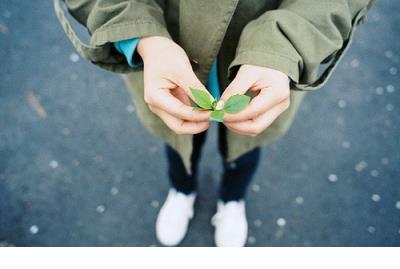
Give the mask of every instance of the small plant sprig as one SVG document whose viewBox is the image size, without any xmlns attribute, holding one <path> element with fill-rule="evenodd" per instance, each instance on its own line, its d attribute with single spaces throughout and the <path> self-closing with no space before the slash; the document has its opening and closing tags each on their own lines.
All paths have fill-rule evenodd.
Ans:
<svg viewBox="0 0 400 269">
<path fill-rule="evenodd" d="M 246 95 L 234 95 L 229 98 L 225 103 L 223 109 L 217 109 L 217 100 L 212 100 L 209 94 L 201 90 L 193 88 L 190 88 L 192 95 L 193 95 L 195 104 L 198 105 L 193 110 L 211 110 L 210 120 L 219 122 L 223 122 L 224 113 L 237 113 L 244 109 L 248 105 L 250 101 L 250 97 Z"/>
</svg>

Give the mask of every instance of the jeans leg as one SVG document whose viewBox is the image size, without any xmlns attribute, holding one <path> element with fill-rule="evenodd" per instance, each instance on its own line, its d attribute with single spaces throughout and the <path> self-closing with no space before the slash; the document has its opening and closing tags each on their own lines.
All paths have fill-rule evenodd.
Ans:
<svg viewBox="0 0 400 269">
<path fill-rule="evenodd" d="M 234 201 L 240 200 L 245 198 L 246 191 L 249 184 L 253 178 L 259 163 L 261 150 L 260 147 L 258 147 L 244 154 L 235 160 L 234 161 L 226 162 L 225 159 L 227 147 L 226 138 L 226 129 L 222 126 L 219 133 L 220 151 L 224 159 L 223 164 L 224 168 L 220 190 L 220 198 L 223 202 Z"/>
<path fill-rule="evenodd" d="M 202 132 L 204 133 L 197 134 L 193 136 L 193 149 L 191 157 L 192 169 L 192 173 L 190 176 L 187 172 L 180 156 L 173 148 L 166 144 L 166 150 L 168 170 L 168 176 L 170 181 L 171 187 L 182 193 L 189 194 L 196 191 L 197 181 L 197 172 L 198 164 L 201 154 L 201 150 L 205 140 L 206 136 L 206 132 Z"/>
</svg>

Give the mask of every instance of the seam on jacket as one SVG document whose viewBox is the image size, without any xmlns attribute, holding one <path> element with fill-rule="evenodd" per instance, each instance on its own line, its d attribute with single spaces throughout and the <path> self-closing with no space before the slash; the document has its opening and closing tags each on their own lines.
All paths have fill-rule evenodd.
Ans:
<svg viewBox="0 0 400 269">
<path fill-rule="evenodd" d="M 102 32 L 110 30 L 116 28 L 120 27 L 124 27 L 128 25 L 135 24 L 135 25 L 140 24 L 138 25 L 145 24 L 152 24 L 160 26 L 165 28 L 165 26 L 161 24 L 157 23 L 156 23 L 153 21 L 148 21 L 135 20 L 127 22 L 116 24 L 115 24 L 108 26 L 103 26 L 97 29 L 93 32 L 93 34 L 97 32 Z"/>
<path fill-rule="evenodd" d="M 292 62 L 296 65 L 298 64 L 298 61 L 294 59 L 284 55 L 280 54 L 276 54 L 268 52 L 264 52 L 259 50 L 245 49 L 246 50 L 241 50 L 236 53 L 236 56 L 242 53 L 249 53 L 247 52 L 254 53 L 259 53 L 261 54 L 274 56 L 283 58 L 288 60 Z"/>
</svg>

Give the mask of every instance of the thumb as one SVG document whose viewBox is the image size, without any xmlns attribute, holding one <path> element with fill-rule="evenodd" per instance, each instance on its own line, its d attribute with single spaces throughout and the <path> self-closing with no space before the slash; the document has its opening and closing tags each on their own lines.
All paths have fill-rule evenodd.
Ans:
<svg viewBox="0 0 400 269">
<path fill-rule="evenodd" d="M 205 92 L 209 95 L 213 102 L 214 98 L 198 78 L 192 70 L 190 70 L 182 75 L 182 77 L 177 81 L 178 86 L 182 88 L 191 99 L 194 100 L 194 98 L 190 89 L 190 88 L 194 88 Z"/>
<path fill-rule="evenodd" d="M 220 101 L 218 105 L 221 106 L 228 100 L 231 96 L 239 94 L 245 94 L 253 84 L 254 82 L 251 76 L 249 76 L 247 72 L 240 72 L 240 69 L 236 76 L 224 91 L 221 97 Z"/>
</svg>

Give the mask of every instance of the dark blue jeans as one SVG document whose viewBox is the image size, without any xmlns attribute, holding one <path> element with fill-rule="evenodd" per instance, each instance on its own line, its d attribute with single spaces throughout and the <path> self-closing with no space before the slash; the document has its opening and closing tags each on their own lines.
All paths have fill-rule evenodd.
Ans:
<svg viewBox="0 0 400 269">
<path fill-rule="evenodd" d="M 256 148 L 246 153 L 235 160 L 229 162 L 223 161 L 223 172 L 221 184 L 219 191 L 220 199 L 224 202 L 241 200 L 245 198 L 246 189 L 254 176 L 260 157 L 261 148 Z M 173 188 L 182 193 L 189 194 L 196 191 L 197 181 L 197 174 L 198 165 L 201 154 L 201 150 L 206 137 L 206 132 L 194 135 L 193 142 L 193 151 L 191 156 L 192 170 L 192 175 L 188 174 L 178 153 L 168 145 L 166 145 L 166 151 L 168 163 L 168 173 L 171 184 Z M 219 151 L 222 156 L 223 160 L 225 160 L 227 148 L 226 137 L 226 129 L 221 123 L 219 126 Z"/>
</svg>

